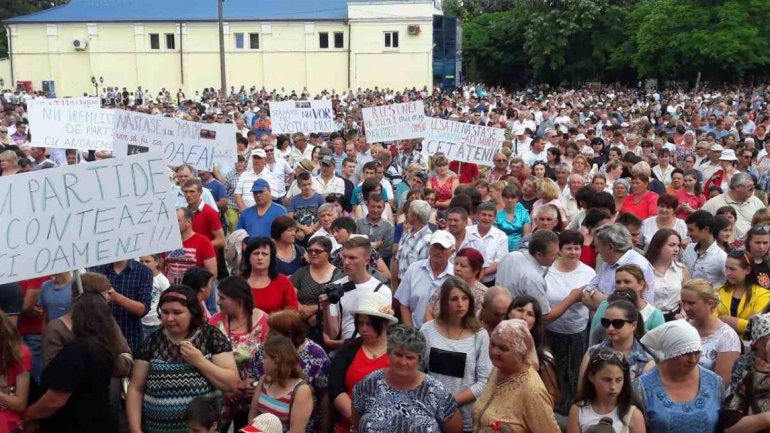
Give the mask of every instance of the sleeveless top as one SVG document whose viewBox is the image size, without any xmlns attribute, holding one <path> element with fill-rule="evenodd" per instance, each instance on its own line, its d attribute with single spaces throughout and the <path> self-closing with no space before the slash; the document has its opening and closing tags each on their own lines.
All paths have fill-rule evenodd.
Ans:
<svg viewBox="0 0 770 433">
<path fill-rule="evenodd" d="M 279 397 L 273 397 L 268 394 L 269 384 L 262 382 L 259 391 L 259 396 L 257 406 L 259 413 L 270 413 L 278 417 L 282 424 L 283 430 L 285 433 L 289 428 L 292 403 L 296 390 L 306 382 L 300 379 L 295 386 L 290 391 Z"/>
<path fill-rule="evenodd" d="M 682 403 L 675 402 L 670 398 L 661 381 L 659 371 L 657 367 L 641 376 L 635 385 L 643 405 L 646 409 L 648 431 L 658 433 L 714 433 L 718 426 L 720 407 L 724 397 L 724 386 L 720 377 L 714 373 L 699 366 L 700 374 L 700 383 L 698 393 L 692 400 Z"/>
<path fill-rule="evenodd" d="M 598 424 L 602 418 L 610 418 L 614 421 L 612 425 L 614 433 L 622 433 L 625 426 L 618 415 L 618 408 L 613 409 L 610 413 L 604 414 L 598 414 L 589 403 L 587 406 L 578 406 L 578 420 L 581 431 L 585 431 L 590 427 Z"/>
</svg>

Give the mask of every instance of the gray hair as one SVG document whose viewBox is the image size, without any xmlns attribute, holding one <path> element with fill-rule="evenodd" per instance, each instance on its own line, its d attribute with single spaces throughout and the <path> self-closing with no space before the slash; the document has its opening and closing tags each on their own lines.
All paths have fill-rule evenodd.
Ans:
<svg viewBox="0 0 770 433">
<path fill-rule="evenodd" d="M 317 211 L 317 215 L 321 215 L 323 212 L 330 211 L 336 214 L 336 209 L 333 203 L 325 203 L 321 205 L 320 205 Z"/>
<path fill-rule="evenodd" d="M 487 306 L 491 306 L 498 297 L 503 297 L 507 298 L 509 305 L 513 298 L 511 292 L 507 288 L 500 286 L 491 286 L 487 291 L 484 296 L 483 305 Z"/>
<path fill-rule="evenodd" d="M 753 179 L 750 174 L 743 172 L 738 172 L 733 175 L 730 181 L 729 186 L 729 190 L 735 190 L 744 185 L 746 182 L 753 181 Z"/>
<path fill-rule="evenodd" d="M 406 325 L 397 325 L 388 329 L 387 336 L 387 352 L 390 353 L 394 350 L 402 347 L 404 350 L 418 354 L 422 361 L 427 345 L 426 340 L 423 334 L 416 328 Z"/>
<path fill-rule="evenodd" d="M 596 231 L 594 238 L 603 244 L 610 246 L 616 251 L 620 253 L 625 253 L 633 248 L 633 241 L 630 233 L 626 227 L 618 223 L 616 223 L 603 226 Z"/>
<path fill-rule="evenodd" d="M 408 211 L 411 211 L 421 222 L 426 223 L 428 222 L 432 212 L 430 205 L 427 201 L 421 200 L 414 200 L 410 202 Z"/>
<path fill-rule="evenodd" d="M 617 186 L 619 185 L 624 187 L 626 189 L 626 193 L 630 191 L 630 183 L 625 179 L 617 179 L 613 184 L 613 189 Z"/>
<path fill-rule="evenodd" d="M 559 163 L 555 168 L 555 170 L 566 170 L 567 172 L 571 172 L 571 169 L 569 165 L 565 163 Z"/>
</svg>

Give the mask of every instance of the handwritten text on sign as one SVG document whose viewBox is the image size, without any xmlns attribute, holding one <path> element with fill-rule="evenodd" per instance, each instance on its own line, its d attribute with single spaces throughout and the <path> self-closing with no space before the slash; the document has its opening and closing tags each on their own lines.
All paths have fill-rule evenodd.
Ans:
<svg viewBox="0 0 770 433">
<path fill-rule="evenodd" d="M 122 156 L 146 152 L 162 152 L 168 164 L 176 165 L 189 164 L 198 169 L 207 170 L 212 170 L 215 159 L 215 148 L 220 141 L 222 145 L 235 147 L 235 130 L 233 125 L 205 124 L 178 119 L 125 111 L 116 110 L 114 117 L 114 129 L 115 135 L 113 155 Z"/>
<path fill-rule="evenodd" d="M 493 159 L 495 154 L 501 151 L 505 138 L 503 129 L 475 125 L 436 118 L 425 118 L 426 132 L 423 143 L 423 154 L 429 156 L 441 152 L 450 160 L 474 163 L 481 165 L 494 166 Z"/>
<path fill-rule="evenodd" d="M 32 145 L 39 147 L 71 148 L 83 151 L 90 150 L 112 150 L 113 142 L 113 110 L 75 106 L 55 105 L 43 103 L 34 103 L 29 106 L 28 115 L 32 137 Z"/>
<path fill-rule="evenodd" d="M 180 248 L 181 242 L 170 182 L 162 155 L 149 153 L 117 159 L 110 159 L 0 178 L 0 218 L 4 223 L 0 233 L 0 284 L 68 271 Z"/>
<path fill-rule="evenodd" d="M 294 101 L 270 102 L 270 112 L 272 124 L 272 132 L 276 134 L 289 134 L 299 132 L 307 133 L 318 132 L 331 132 L 337 129 L 331 104 L 331 101 L 314 100 L 312 101 Z"/>
<path fill-rule="evenodd" d="M 32 105 L 39 104 L 47 106 L 75 106 L 89 108 L 101 108 L 101 103 L 99 97 L 76 97 L 74 98 L 39 99 L 38 98 L 27 102 L 28 108 Z"/>
<path fill-rule="evenodd" d="M 422 138 L 425 134 L 424 119 L 425 121 L 424 106 L 423 101 L 413 101 L 411 102 L 363 108 L 362 112 L 367 141 L 369 143 L 417 138 Z"/>
</svg>

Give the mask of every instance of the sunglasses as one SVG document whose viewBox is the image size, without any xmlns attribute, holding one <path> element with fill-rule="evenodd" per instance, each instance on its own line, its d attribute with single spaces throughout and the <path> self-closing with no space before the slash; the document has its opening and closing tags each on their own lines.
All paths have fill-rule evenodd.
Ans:
<svg viewBox="0 0 770 433">
<path fill-rule="evenodd" d="M 594 353 L 592 357 L 592 363 L 603 361 L 609 361 L 614 360 L 624 364 L 627 362 L 625 356 L 621 352 L 607 348 L 603 348 Z"/>
<path fill-rule="evenodd" d="M 615 319 L 609 320 L 611 319 L 602 318 L 600 321 L 602 328 L 609 329 L 611 325 L 615 329 L 620 329 L 624 327 L 628 323 L 633 323 L 636 321 L 624 319 Z"/>
<path fill-rule="evenodd" d="M 324 249 L 315 249 L 311 248 L 306 250 L 309 255 L 319 255 L 323 253 L 328 252 Z"/>
<path fill-rule="evenodd" d="M 762 234 L 766 234 L 770 233 L 770 226 L 766 225 L 756 225 L 751 228 L 752 233 Z"/>
<path fill-rule="evenodd" d="M 274 151 L 274 149 L 262 149 L 267 153 L 273 153 Z"/>
</svg>

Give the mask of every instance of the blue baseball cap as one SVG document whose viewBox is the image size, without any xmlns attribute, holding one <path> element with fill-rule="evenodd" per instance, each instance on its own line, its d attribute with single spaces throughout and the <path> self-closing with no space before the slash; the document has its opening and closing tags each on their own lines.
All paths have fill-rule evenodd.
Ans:
<svg viewBox="0 0 770 433">
<path fill-rule="evenodd" d="M 256 192 L 261 192 L 265 190 L 270 188 L 269 184 L 265 179 L 259 178 L 254 182 L 252 187 L 251 190 L 253 193 Z"/>
</svg>

